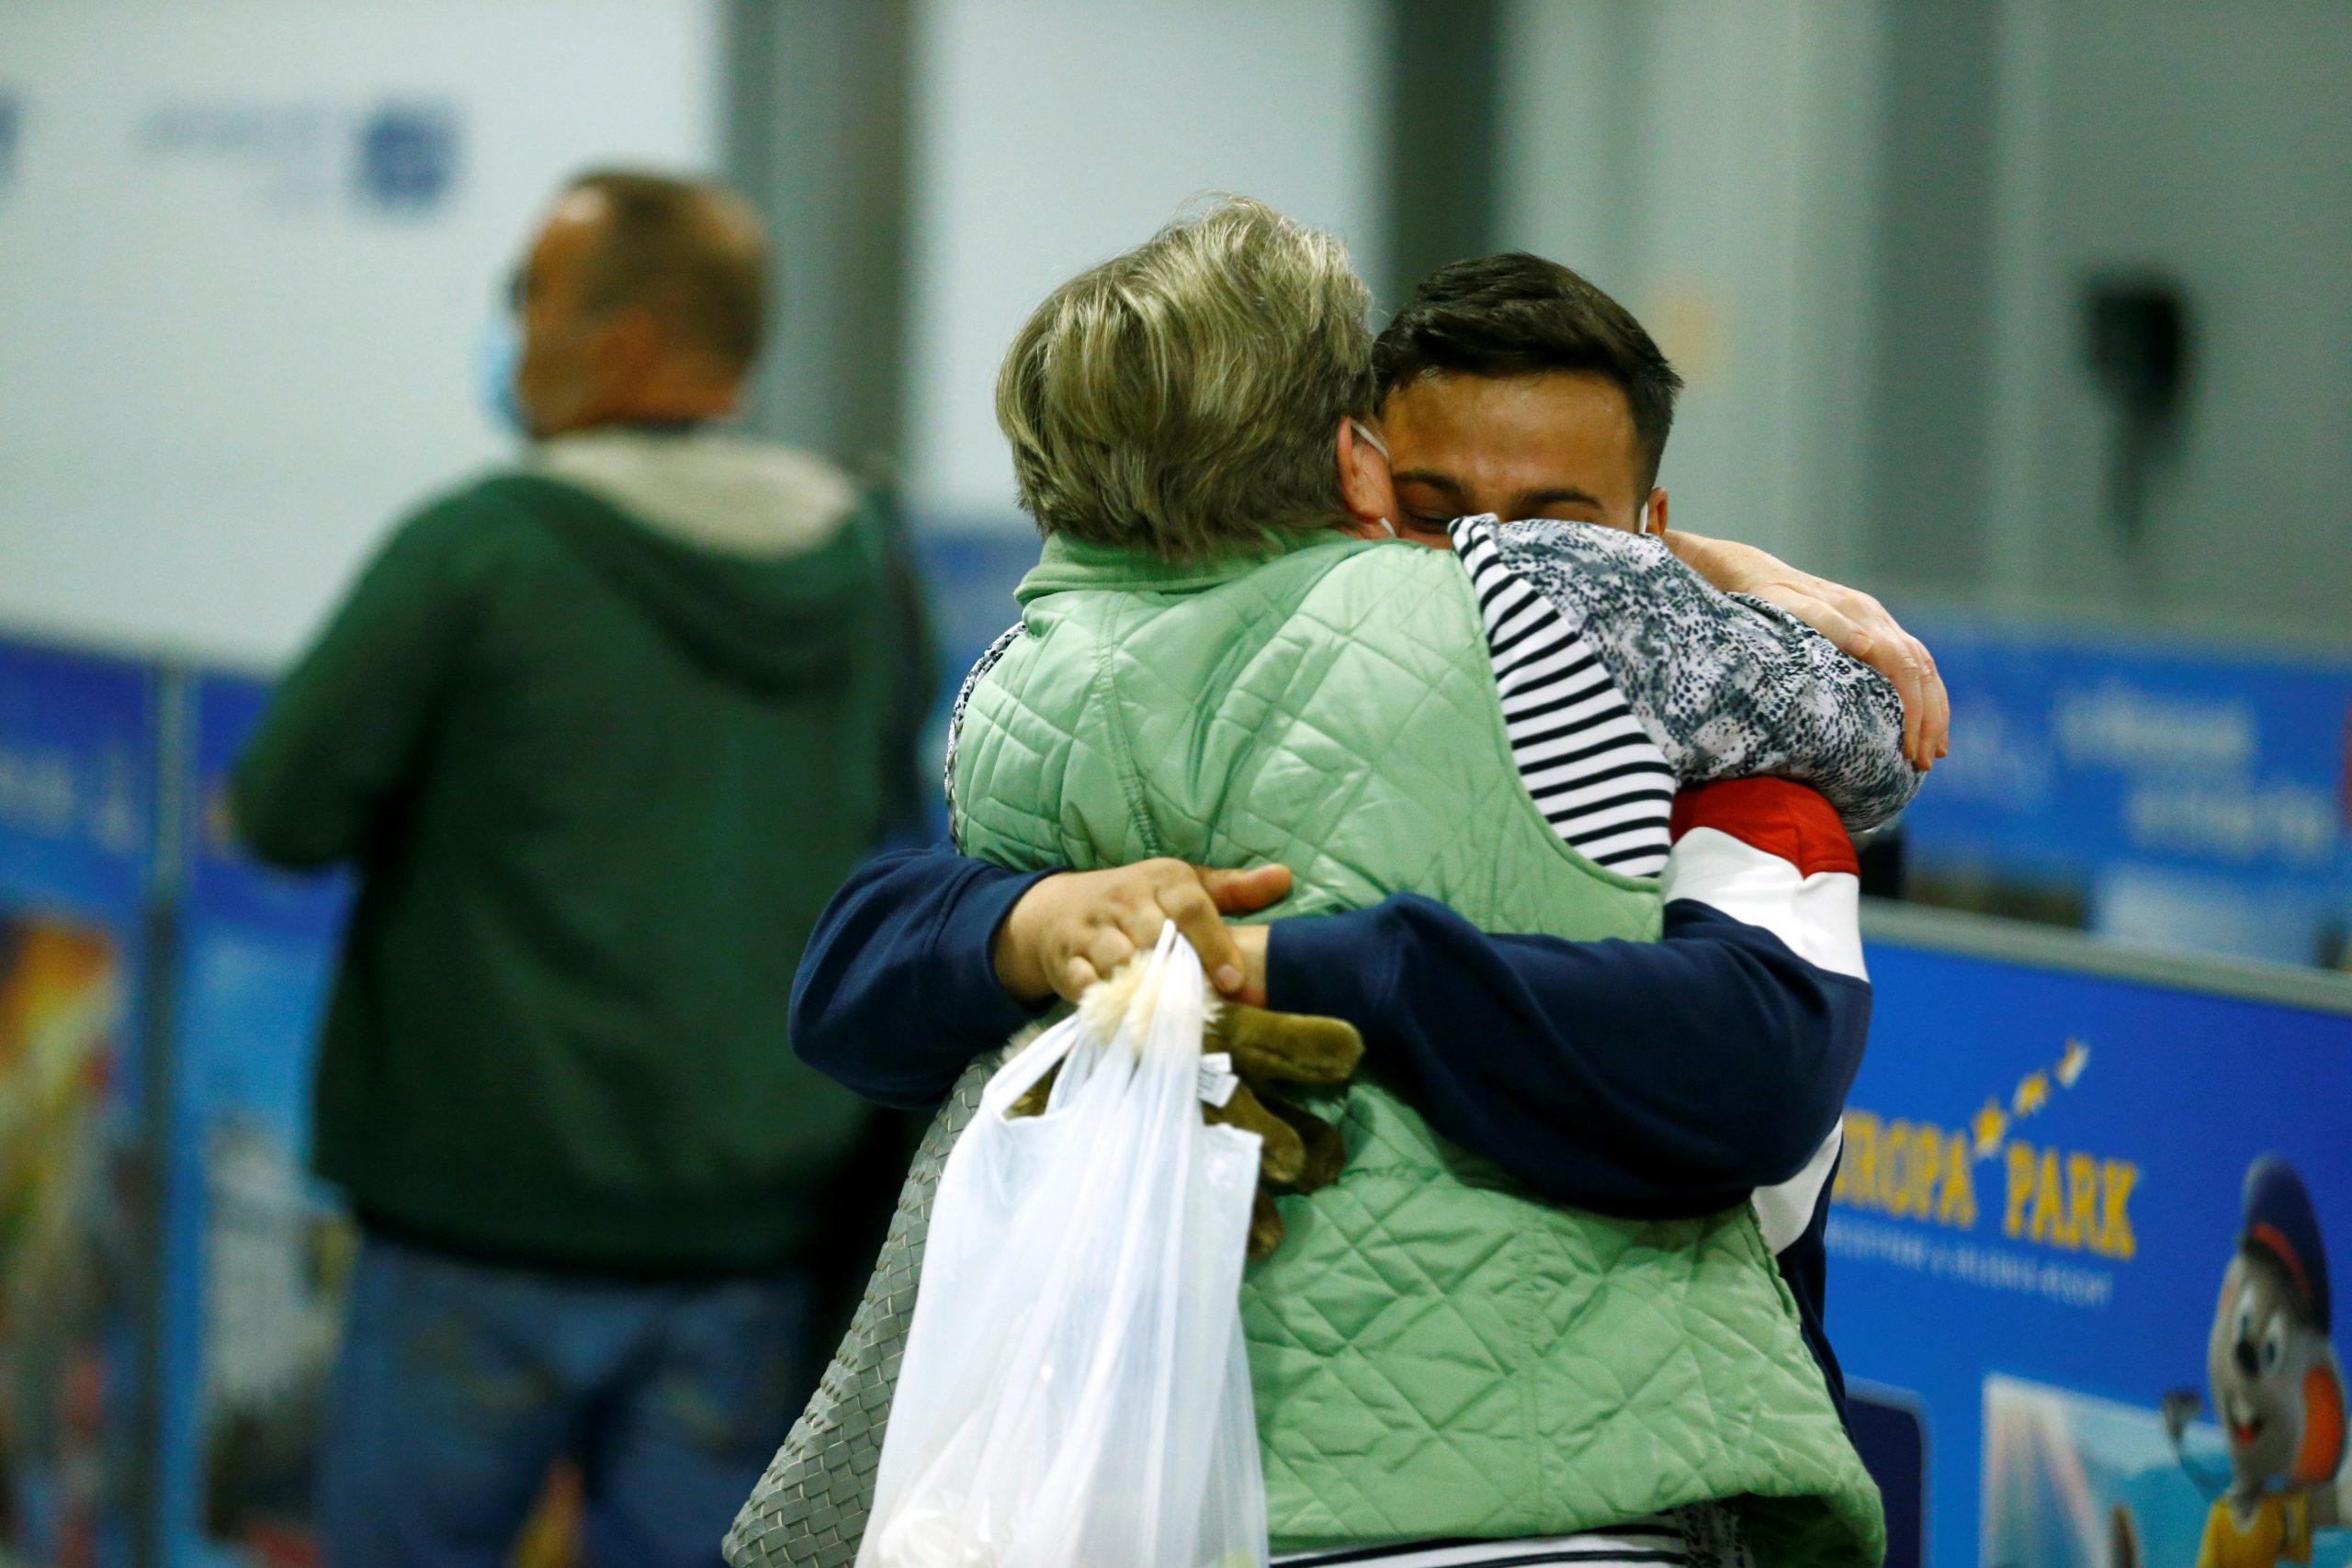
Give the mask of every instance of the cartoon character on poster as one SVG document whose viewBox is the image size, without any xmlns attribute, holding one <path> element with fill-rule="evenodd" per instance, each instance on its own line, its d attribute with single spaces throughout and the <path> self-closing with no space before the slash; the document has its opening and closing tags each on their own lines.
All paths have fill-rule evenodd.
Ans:
<svg viewBox="0 0 2352 1568">
<path fill-rule="evenodd" d="M 2227 1479 L 2212 1475 L 2188 1455 L 2182 1438 L 2200 1402 L 2193 1390 L 2167 1395 L 2163 1408 L 2167 1430 L 2189 1476 L 2212 1501 L 2196 1561 L 2197 1568 L 2271 1568 L 2279 1562 L 2311 1562 L 2314 1531 L 2352 1522 L 2352 1473 L 2346 1471 L 2346 1395 L 2344 1370 L 2332 1341 L 2332 1300 L 2319 1224 L 2306 1187 L 2291 1166 L 2269 1155 L 2256 1160 L 2245 1179 L 2243 1224 L 2234 1255 L 2227 1265 L 2209 1340 L 2208 1376 L 2226 1440 Z M 2114 1521 L 2114 1568 L 2141 1568 L 2137 1535 L 2129 1511 L 2119 1507 Z"/>
</svg>

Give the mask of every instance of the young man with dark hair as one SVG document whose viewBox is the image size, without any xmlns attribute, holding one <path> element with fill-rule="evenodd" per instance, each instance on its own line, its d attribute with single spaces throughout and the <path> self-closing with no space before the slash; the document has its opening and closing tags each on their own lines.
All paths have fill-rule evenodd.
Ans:
<svg viewBox="0 0 2352 1568">
<path fill-rule="evenodd" d="M 1759 599 L 1718 592 L 1665 545 L 1667 492 L 1655 485 L 1681 381 L 1651 337 L 1624 308 L 1568 267 L 1517 252 L 1455 264 L 1430 276 L 1377 339 L 1374 355 L 1381 433 L 1362 432 L 1390 457 L 1387 512 L 1373 520 L 1413 542 L 1457 551 L 1476 584 L 1522 776 L 1565 840 L 1602 865 L 1636 874 L 1658 874 L 1668 847 L 1668 800 L 1677 789 L 1757 774 L 1790 778 L 1821 790 L 1857 832 L 1880 825 L 1908 803 L 1926 759 L 1907 734 L 1901 752 L 1888 741 L 1904 725 L 1897 692 L 1796 617 Z M 1615 719 L 1600 710 L 1613 685 Z"/>
<path fill-rule="evenodd" d="M 1647 332 L 1621 304 L 1568 267 L 1525 253 L 1510 253 L 1452 264 L 1427 278 L 1375 341 L 1374 376 L 1384 400 L 1432 376 L 1469 376 L 1490 381 L 1555 376 L 1600 378 L 1618 389 L 1642 460 L 1636 476 L 1644 491 L 1655 487 L 1682 382 Z"/>
<path fill-rule="evenodd" d="M 1521 252 L 1454 263 L 1431 275 L 1380 335 L 1374 351 L 1383 434 L 1391 454 L 1400 536 L 1450 548 L 1453 520 L 1487 513 L 1511 524 L 1540 519 L 1603 525 L 1625 533 L 1652 535 L 1715 589 L 1745 596 L 1769 626 L 1771 609 L 1790 613 L 1892 679 L 1905 702 L 1905 754 L 1923 770 L 1943 753 L 1948 712 L 1928 651 L 1893 623 L 1874 599 L 1793 570 L 1748 547 L 1668 530 L 1668 493 L 1657 483 L 1682 382 L 1647 332 L 1620 303 L 1570 268 Z M 1623 580 L 1609 562 L 1665 565 L 1663 552 L 1635 550 L 1587 530 L 1505 530 L 1520 547 L 1556 533 L 1600 581 Z M 1637 610 L 1643 584 L 1631 582 L 1637 603 L 1589 606 L 1606 621 L 1623 625 L 1621 611 Z M 1577 573 L 1548 572 L 1547 585 L 1575 593 Z M 1651 585 L 1670 584 L 1673 575 L 1657 569 L 1636 574 Z"/>
</svg>

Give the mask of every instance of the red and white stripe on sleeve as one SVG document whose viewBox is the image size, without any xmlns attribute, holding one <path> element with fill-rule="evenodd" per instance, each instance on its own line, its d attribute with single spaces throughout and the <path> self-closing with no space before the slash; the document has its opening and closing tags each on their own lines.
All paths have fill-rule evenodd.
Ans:
<svg viewBox="0 0 2352 1568">
<path fill-rule="evenodd" d="M 1859 926 L 1859 862 L 1850 838 L 1828 800 L 1804 785 L 1770 777 L 1723 781 L 1683 792 L 1674 803 L 1674 843 L 1661 887 L 1666 900 L 1690 899 L 1776 936 L 1799 958 L 1824 971 L 1867 980 Z M 1842 1127 L 1833 1128 L 1806 1168 L 1788 1182 L 1755 1192 L 1754 1202 L 1768 1245 L 1777 1254 L 1806 1230 L 1842 1147 Z"/>
</svg>

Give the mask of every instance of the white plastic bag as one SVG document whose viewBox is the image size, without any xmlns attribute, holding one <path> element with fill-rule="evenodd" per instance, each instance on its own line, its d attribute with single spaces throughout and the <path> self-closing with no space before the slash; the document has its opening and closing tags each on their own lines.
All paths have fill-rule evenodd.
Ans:
<svg viewBox="0 0 2352 1568">
<path fill-rule="evenodd" d="M 1199 1093 L 1206 991 L 1196 954 L 1168 925 L 1122 1013 L 1093 1004 L 1050 1030 L 996 1073 L 942 1174 L 912 1320 L 857 1568 L 1261 1568 L 1267 1560 L 1266 1506 L 1237 1298 L 1260 1154 L 1257 1135 L 1202 1122 Z M 1044 1115 L 1008 1119 L 1007 1111 L 1060 1062 Z"/>
</svg>

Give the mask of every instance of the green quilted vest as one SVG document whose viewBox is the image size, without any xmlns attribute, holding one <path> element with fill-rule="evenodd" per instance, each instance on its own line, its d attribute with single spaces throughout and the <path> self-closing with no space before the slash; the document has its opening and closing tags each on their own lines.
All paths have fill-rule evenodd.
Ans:
<svg viewBox="0 0 2352 1568">
<path fill-rule="evenodd" d="M 1691 1223 L 1616 1221 L 1545 1203 L 1436 1133 L 1370 1068 L 1343 1101 L 1349 1162 L 1334 1187 L 1283 1203 L 1289 1239 L 1246 1280 L 1243 1303 L 1276 1550 L 1287 1551 L 1429 1537 L 1506 1538 L 1593 1529 L 1700 1500 L 1733 1500 L 1758 1559 L 1774 1563 L 1876 1563 L 1884 1543 L 1879 1497 L 1843 1431 L 1789 1296 L 1747 1207 Z M 1283 915 L 1363 908 L 1397 890 L 1436 897 L 1484 928 L 1581 939 L 1656 937 L 1661 918 L 1655 885 L 1595 867 L 1553 834 L 1517 777 L 1469 577 L 1447 553 L 1322 535 L 1268 543 L 1266 554 L 1186 566 L 1055 536 L 1020 590 L 1026 632 L 973 690 L 962 723 L 954 778 L 957 838 L 966 852 L 1012 866 L 1097 868 L 1164 854 L 1223 866 L 1281 861 L 1298 877 Z"/>
</svg>

